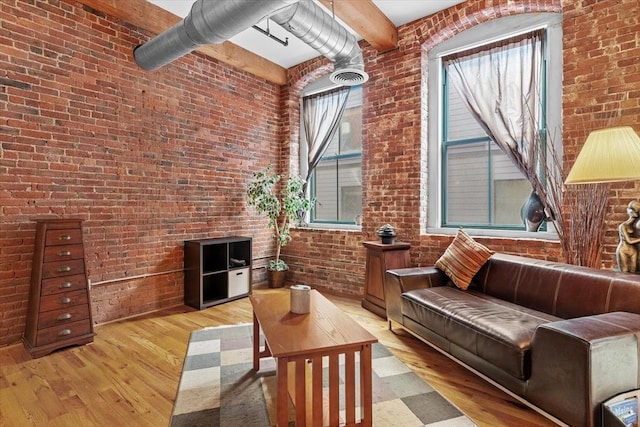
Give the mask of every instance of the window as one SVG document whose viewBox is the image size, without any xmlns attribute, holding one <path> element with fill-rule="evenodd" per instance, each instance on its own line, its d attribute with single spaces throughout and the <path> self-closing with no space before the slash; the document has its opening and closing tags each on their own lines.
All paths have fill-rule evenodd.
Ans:
<svg viewBox="0 0 640 427">
<path fill-rule="evenodd" d="M 526 177 L 492 139 L 476 120 L 449 78 L 450 73 L 455 72 L 451 63 L 443 59 L 444 86 L 441 94 L 443 109 L 442 140 L 441 139 L 443 172 L 442 183 L 442 225 L 449 227 L 472 227 L 525 229 L 520 214 L 521 205 L 528 197 L 531 191 L 531 185 Z M 485 64 L 504 53 L 504 44 L 508 44 L 510 40 L 506 38 L 498 47 L 484 46 L 473 49 L 472 53 L 460 52 L 461 55 L 469 54 L 476 61 Z M 514 56 L 518 62 L 526 55 L 522 47 L 508 47 L 511 53 L 502 57 L 505 62 L 513 61 Z M 511 70 L 517 69 L 520 64 L 510 64 L 504 67 Z M 543 130 L 542 122 L 536 127 Z M 543 89 L 538 86 L 537 93 Z"/>
<path fill-rule="evenodd" d="M 362 86 L 351 87 L 347 100 L 346 107 L 337 131 L 315 169 L 310 180 L 311 196 L 316 198 L 317 202 L 311 212 L 311 222 L 318 223 L 347 224 L 355 224 L 355 218 L 362 213 L 362 175 L 361 170 L 362 134 Z"/>
<path fill-rule="evenodd" d="M 560 116 L 560 89 L 555 94 L 549 89 L 561 86 L 561 17 L 555 14 L 536 14 L 534 18 L 530 16 L 512 16 L 479 25 L 456 36 L 429 52 L 427 93 L 432 94 L 427 100 L 429 116 L 425 118 L 428 129 L 428 229 L 433 230 L 456 229 L 461 226 L 483 230 L 478 234 L 499 235 L 526 230 L 519 212 L 532 191 L 529 181 L 507 154 L 493 140 L 476 119 L 470 108 L 452 82 L 454 70 L 449 57 L 461 58 L 458 67 L 463 67 L 466 56 L 481 60 L 504 50 L 520 53 L 518 44 L 512 41 L 525 38 L 531 33 L 542 34 L 543 62 L 540 87 L 535 89 L 541 98 L 538 106 L 540 113 L 536 126 L 541 135 L 546 135 L 545 124 L 559 128 Z M 548 124 L 542 112 L 557 114 Z M 520 64 L 510 64 L 509 71 L 517 70 Z"/>
</svg>

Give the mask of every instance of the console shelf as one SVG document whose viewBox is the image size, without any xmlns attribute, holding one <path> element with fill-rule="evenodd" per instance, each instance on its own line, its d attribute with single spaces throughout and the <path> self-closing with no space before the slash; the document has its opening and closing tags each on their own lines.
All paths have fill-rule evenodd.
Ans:
<svg viewBox="0 0 640 427">
<path fill-rule="evenodd" d="M 184 241 L 184 298 L 185 304 L 198 309 L 202 309 L 247 296 L 251 293 L 252 238 L 247 237 L 234 236 L 221 238 Z"/>
</svg>

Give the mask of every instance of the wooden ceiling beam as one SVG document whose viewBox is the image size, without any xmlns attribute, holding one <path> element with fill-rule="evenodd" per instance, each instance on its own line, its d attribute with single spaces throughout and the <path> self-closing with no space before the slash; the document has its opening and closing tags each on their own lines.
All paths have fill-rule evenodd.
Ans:
<svg viewBox="0 0 640 427">
<path fill-rule="evenodd" d="M 77 0 L 81 3 L 100 12 L 110 15 L 151 32 L 158 35 L 183 19 L 172 13 L 144 0 Z M 211 44 L 202 46 L 197 49 L 198 52 L 276 84 L 283 85 L 287 83 L 287 69 L 228 41 L 227 41 L 218 45 Z"/>
<path fill-rule="evenodd" d="M 371 0 L 318 0 L 327 8 L 334 11 L 337 16 L 359 34 L 379 52 L 385 52 L 396 48 L 398 41 L 397 29 L 393 23 L 380 10 Z"/>
</svg>

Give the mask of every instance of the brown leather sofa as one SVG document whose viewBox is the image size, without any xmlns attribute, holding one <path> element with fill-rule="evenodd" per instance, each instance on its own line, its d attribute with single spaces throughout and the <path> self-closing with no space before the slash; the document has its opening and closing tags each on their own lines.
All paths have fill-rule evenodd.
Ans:
<svg viewBox="0 0 640 427">
<path fill-rule="evenodd" d="M 384 290 L 390 327 L 396 322 L 413 334 L 448 353 L 455 358 L 568 425 L 593 427 L 601 425 L 601 403 L 619 393 L 640 388 L 639 340 L 640 334 L 640 275 L 619 273 L 496 253 L 475 276 L 469 289 L 464 291 L 455 287 L 443 272 L 434 267 L 419 267 L 386 271 Z"/>
</svg>

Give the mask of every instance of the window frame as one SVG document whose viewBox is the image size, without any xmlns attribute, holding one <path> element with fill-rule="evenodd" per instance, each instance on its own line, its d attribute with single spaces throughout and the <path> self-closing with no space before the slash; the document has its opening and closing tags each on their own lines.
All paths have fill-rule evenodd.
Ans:
<svg viewBox="0 0 640 427">
<path fill-rule="evenodd" d="M 524 223 L 502 224 L 494 223 L 498 215 L 496 215 L 495 203 L 498 199 L 495 192 L 502 180 L 498 179 L 494 174 L 497 165 L 494 161 L 500 161 L 499 153 L 503 154 L 499 146 L 477 125 L 477 130 L 483 132 L 484 136 L 460 136 L 452 137 L 450 130 L 451 117 L 449 103 L 451 99 L 452 90 L 448 77 L 449 70 L 443 60 L 440 64 L 443 79 L 442 90 L 438 95 L 441 99 L 442 107 L 441 137 L 440 145 L 442 164 L 442 177 L 448 176 L 449 161 L 445 161 L 455 148 L 466 147 L 473 150 L 475 145 L 481 148 L 479 152 L 484 153 L 485 168 L 480 170 L 486 174 L 479 179 L 486 179 L 485 193 L 484 200 L 486 204 L 486 216 L 475 222 L 465 222 L 447 221 L 449 203 L 449 181 L 441 178 L 441 227 L 457 229 L 461 227 L 477 229 L 498 230 L 525 230 Z M 546 74 L 544 70 L 546 63 L 543 57 L 542 81 L 539 89 L 542 94 L 541 98 L 540 115 L 541 122 L 538 128 L 538 134 L 546 135 L 546 124 L 544 116 L 546 98 L 544 90 Z M 522 196 L 521 202 L 526 201 L 531 189 L 528 179 L 509 161 L 509 163 L 519 176 L 519 180 L 527 184 L 528 189 Z M 542 222 L 540 231 L 546 231 L 548 223 Z M 479 45 L 482 52 L 486 52 L 492 48 L 484 49 L 488 44 Z M 546 49 L 546 35 L 541 48 Z M 507 41 L 514 38 L 509 36 L 501 40 Z M 521 33 L 528 35 L 531 31 Z M 505 160 L 510 160 L 504 155 Z"/>
<path fill-rule="evenodd" d="M 312 207 L 310 214 L 310 224 L 350 225 L 355 225 L 355 217 L 353 221 L 340 221 L 318 220 L 315 217 L 315 207 Z M 342 155 L 334 155 L 327 158 L 322 157 L 326 161 L 334 161 L 338 162 L 341 160 L 345 160 L 360 159 L 360 169 L 362 174 L 362 154 L 360 150 L 360 153 L 350 153 Z M 310 179 L 311 195 L 312 199 L 316 197 L 315 189 L 316 190 L 316 173 L 315 169 Z M 337 208 L 340 209 L 340 194 L 337 194 Z M 316 168 L 321 164 L 323 160 L 320 160 Z"/>
<path fill-rule="evenodd" d="M 306 151 L 307 144 L 305 134 L 302 130 L 304 126 L 302 116 L 303 102 L 304 98 L 318 93 L 330 91 L 334 89 L 338 86 L 329 80 L 329 75 L 325 75 L 324 77 L 306 86 L 302 92 L 300 98 L 300 154 L 299 159 L 301 171 L 306 175 L 307 167 Z M 355 218 L 351 221 L 337 221 L 315 220 L 315 206 L 305 215 L 309 225 L 315 228 L 338 229 L 346 229 L 361 230 L 361 225 L 357 224 Z M 331 160 L 337 161 L 342 160 L 359 159 L 360 163 L 360 172 L 362 177 L 362 140 L 360 150 L 358 153 L 351 152 L 340 155 L 330 156 Z M 308 196 L 311 200 L 315 197 L 316 181 L 316 174 L 314 170 L 310 178 L 308 192 Z M 362 92 L 362 103 L 359 105 L 364 109 L 364 85 L 360 85 Z M 337 138 L 341 137 L 338 131 Z"/>
<path fill-rule="evenodd" d="M 427 132 L 423 132 L 423 153 L 426 157 L 426 169 L 422 175 L 426 182 L 424 186 L 426 193 L 423 198 L 426 203 L 426 218 L 423 218 L 422 233 L 455 234 L 457 227 L 443 225 L 443 148 L 441 144 L 444 121 L 444 106 L 442 102 L 442 91 L 444 87 L 442 58 L 452 53 L 486 45 L 495 41 L 526 33 L 542 28 L 546 29 L 545 53 L 546 63 L 546 78 L 543 96 L 546 101 L 546 126 L 561 157 L 562 141 L 554 138 L 561 135 L 562 87 L 562 13 L 537 13 L 517 15 L 499 18 L 470 28 L 431 49 L 427 54 L 424 84 L 423 101 L 427 114 L 422 116 L 422 123 Z M 549 223 L 546 231 L 530 232 L 505 228 L 473 228 L 475 236 L 520 237 L 557 240 L 558 236 L 553 225 Z"/>
</svg>

